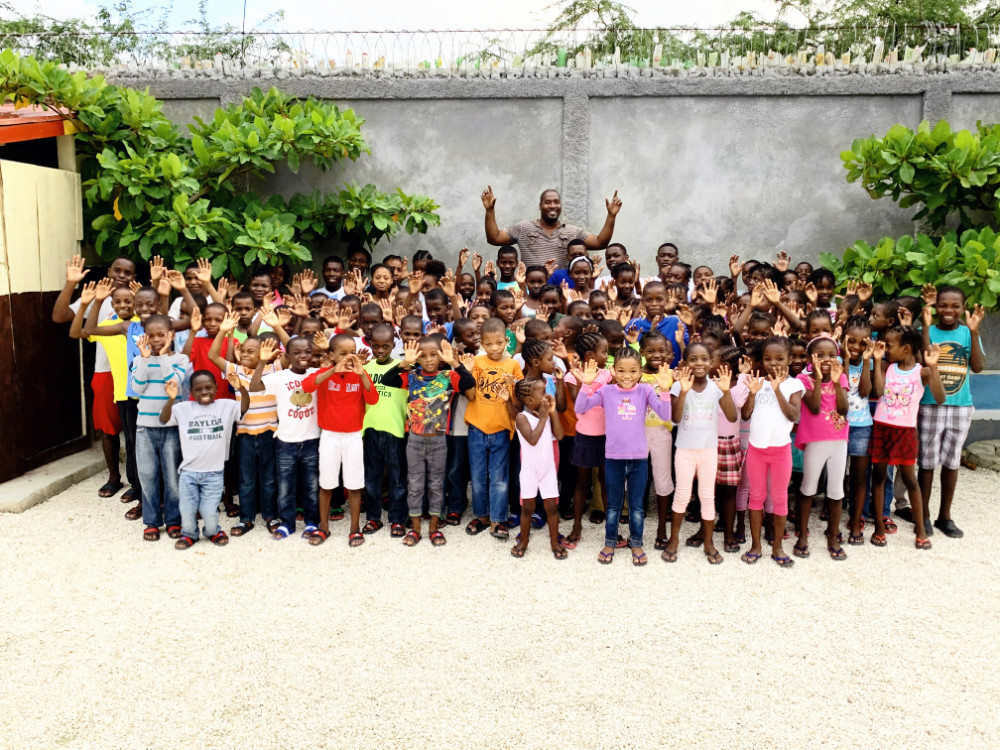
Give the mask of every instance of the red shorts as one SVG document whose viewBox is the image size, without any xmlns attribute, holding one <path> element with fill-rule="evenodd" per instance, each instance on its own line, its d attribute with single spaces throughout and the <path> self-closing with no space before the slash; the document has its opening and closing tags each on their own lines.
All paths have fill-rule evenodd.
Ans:
<svg viewBox="0 0 1000 750">
<path fill-rule="evenodd" d="M 118 409 L 114 397 L 114 384 L 112 372 L 94 372 L 91 382 L 91 386 L 94 396 L 92 414 L 95 429 L 109 435 L 116 435 L 121 432 L 121 423 Z"/>
<path fill-rule="evenodd" d="M 919 449 L 918 433 L 916 427 L 900 427 L 874 422 L 869 451 L 872 462 L 891 465 L 915 465 Z"/>
</svg>

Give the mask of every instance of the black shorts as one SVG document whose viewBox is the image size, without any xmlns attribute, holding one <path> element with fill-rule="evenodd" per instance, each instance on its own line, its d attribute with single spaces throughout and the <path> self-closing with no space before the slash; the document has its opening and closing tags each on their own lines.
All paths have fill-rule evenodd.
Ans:
<svg viewBox="0 0 1000 750">
<path fill-rule="evenodd" d="M 604 435 L 594 436 L 583 434 L 578 432 L 575 436 L 571 464 L 579 468 L 599 468 L 604 467 L 606 458 L 605 451 L 606 438 Z"/>
</svg>

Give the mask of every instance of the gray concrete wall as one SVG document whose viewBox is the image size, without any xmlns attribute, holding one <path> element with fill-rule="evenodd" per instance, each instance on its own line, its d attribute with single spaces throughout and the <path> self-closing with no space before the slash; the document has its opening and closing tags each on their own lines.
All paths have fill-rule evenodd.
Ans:
<svg viewBox="0 0 1000 750">
<path fill-rule="evenodd" d="M 352 107 L 367 121 L 363 129 L 374 154 L 325 174 L 305 164 L 297 176 L 281 170 L 260 188 L 285 194 L 335 188 L 347 180 L 431 195 L 441 204 L 442 225 L 426 236 L 404 237 L 380 246 L 376 255 L 427 248 L 450 263 L 463 245 L 485 253 L 479 192 L 489 182 L 498 196 L 498 219 L 501 225 L 536 216 L 540 190 L 554 185 L 563 191 L 564 218 L 597 233 L 605 216 L 604 199 L 617 189 L 624 203 L 615 234 L 648 269 L 660 241 L 675 240 L 685 259 L 722 269 L 729 254 L 766 257 L 784 249 L 796 258 L 815 260 L 821 251 L 839 252 L 858 239 L 870 241 L 911 231 L 910 212 L 897 209 L 889 200 L 871 201 L 859 186 L 846 183 L 839 155 L 855 138 L 884 133 L 894 122 L 915 126 L 923 119 L 948 118 L 955 126 L 972 127 L 978 118 L 1000 118 L 1000 77 L 989 71 L 932 75 L 840 75 L 777 77 L 455 78 L 292 77 L 277 81 L 216 78 L 123 80 L 165 99 L 167 113 L 186 123 L 194 114 L 207 115 L 216 102 L 235 102 L 253 86 L 277 85 L 292 93 L 316 95 Z"/>
</svg>

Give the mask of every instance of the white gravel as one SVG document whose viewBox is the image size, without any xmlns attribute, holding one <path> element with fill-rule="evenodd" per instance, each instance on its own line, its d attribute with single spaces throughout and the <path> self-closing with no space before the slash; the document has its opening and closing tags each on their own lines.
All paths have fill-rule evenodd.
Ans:
<svg viewBox="0 0 1000 750">
<path fill-rule="evenodd" d="M 609 568 L 596 564 L 602 529 L 585 522 L 585 540 L 564 562 L 555 561 L 537 532 L 525 560 L 512 559 L 505 544 L 451 528 L 445 548 L 434 549 L 426 538 L 411 551 L 382 531 L 357 550 L 348 549 L 343 521 L 327 545 L 314 549 L 298 538 L 272 542 L 260 528 L 220 549 L 201 542 L 187 552 L 175 551 L 165 534 L 156 545 L 142 541 L 140 524 L 122 519 L 126 505 L 96 498 L 97 477 L 21 515 L 0 515 L 0 748 L 241 748 L 523 747 L 844 748 L 983 748 L 1000 746 L 998 669 L 1000 576 L 995 553 L 1000 527 L 995 508 L 997 473 L 961 471 L 956 519 L 967 532 L 963 541 L 934 536 L 932 552 L 915 551 L 908 523 L 884 550 L 848 547 L 848 561 L 835 563 L 823 552 L 817 515 L 813 515 L 813 556 L 784 571 L 766 559 L 751 568 L 729 554 L 721 567 L 708 566 L 701 551 L 681 547 L 679 563 L 667 566 L 652 549 L 654 526 L 646 525 L 650 565 L 635 570 L 622 550 Z"/>
</svg>

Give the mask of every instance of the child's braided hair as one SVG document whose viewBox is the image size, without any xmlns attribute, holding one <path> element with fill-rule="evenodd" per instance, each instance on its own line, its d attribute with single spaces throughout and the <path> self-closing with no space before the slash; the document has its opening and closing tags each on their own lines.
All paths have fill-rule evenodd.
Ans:
<svg viewBox="0 0 1000 750">
<path fill-rule="evenodd" d="M 601 341 L 605 340 L 601 334 L 596 332 L 581 333 L 576 339 L 574 345 L 574 349 L 581 359 L 585 359 L 587 354 L 596 351 Z"/>
<path fill-rule="evenodd" d="M 521 353 L 526 366 L 530 367 L 532 360 L 542 356 L 546 350 L 551 348 L 551 343 L 535 338 L 527 338 L 522 345 Z"/>
<path fill-rule="evenodd" d="M 525 398 L 530 396 L 532 390 L 537 383 L 544 383 L 543 379 L 532 377 L 526 377 L 516 383 L 514 390 L 515 394 L 519 400 L 523 403 Z"/>
</svg>

